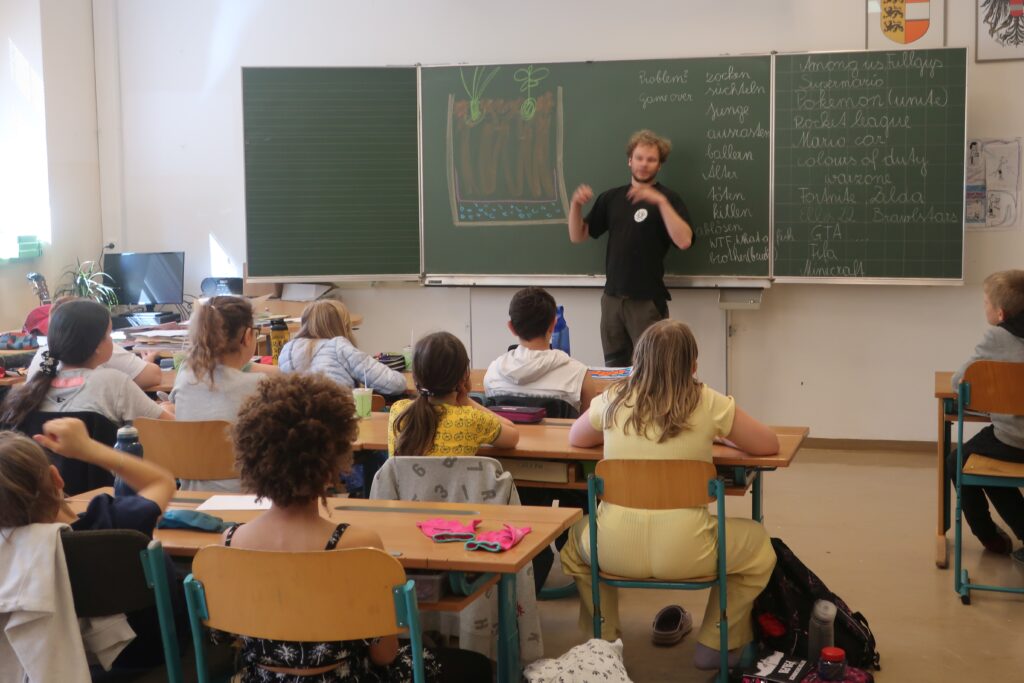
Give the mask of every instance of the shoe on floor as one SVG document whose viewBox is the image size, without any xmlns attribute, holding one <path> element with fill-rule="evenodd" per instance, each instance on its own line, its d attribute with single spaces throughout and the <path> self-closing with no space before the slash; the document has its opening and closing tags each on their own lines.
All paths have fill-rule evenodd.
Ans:
<svg viewBox="0 0 1024 683">
<path fill-rule="evenodd" d="M 674 645 L 682 640 L 684 636 L 692 630 L 693 622 L 692 616 L 682 607 L 678 605 L 671 605 L 659 611 L 654 620 L 652 635 L 652 644 L 659 646 L 669 646 Z"/>
<path fill-rule="evenodd" d="M 996 526 L 996 531 L 993 535 L 979 538 L 986 550 L 996 554 L 1007 555 L 1011 553 L 1013 546 L 1012 541 L 1006 532 Z"/>
<path fill-rule="evenodd" d="M 1024 567 L 1024 547 L 1023 547 L 1011 553 L 1011 557 L 1018 566 Z"/>
</svg>

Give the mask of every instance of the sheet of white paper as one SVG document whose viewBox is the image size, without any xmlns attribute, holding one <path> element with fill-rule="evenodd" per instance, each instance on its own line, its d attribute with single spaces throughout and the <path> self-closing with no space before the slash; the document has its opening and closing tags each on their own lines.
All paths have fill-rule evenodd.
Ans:
<svg viewBox="0 0 1024 683">
<path fill-rule="evenodd" d="M 176 329 L 174 330 L 152 330 L 133 333 L 133 337 L 141 337 L 164 338 L 177 337 L 184 338 L 188 336 L 187 330 Z"/>
<path fill-rule="evenodd" d="M 202 511 L 225 510 L 257 510 L 270 509 L 271 503 L 267 498 L 257 503 L 255 495 L 214 495 L 198 506 L 196 509 Z"/>
</svg>

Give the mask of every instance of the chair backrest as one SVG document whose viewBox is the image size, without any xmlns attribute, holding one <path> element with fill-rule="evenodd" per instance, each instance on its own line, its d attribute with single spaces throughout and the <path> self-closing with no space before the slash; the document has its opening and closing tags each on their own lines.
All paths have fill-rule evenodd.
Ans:
<svg viewBox="0 0 1024 683">
<path fill-rule="evenodd" d="M 690 460 L 652 460 L 606 459 L 598 462 L 595 473 L 603 479 L 602 501 L 626 507 L 653 510 L 675 509 L 705 506 L 715 498 L 709 494 L 708 482 L 717 476 L 715 466 L 710 462 Z"/>
<path fill-rule="evenodd" d="M 81 618 L 101 617 L 139 610 L 154 604 L 154 595 L 147 582 L 139 554 L 146 549 L 150 539 L 139 531 L 117 529 L 116 530 L 66 531 L 62 533 L 62 542 L 77 615 Z"/>
<path fill-rule="evenodd" d="M 371 411 L 375 412 L 379 412 L 383 411 L 386 406 L 386 401 L 383 395 L 378 394 L 374 393 L 371 397 Z"/>
<path fill-rule="evenodd" d="M 182 421 L 139 418 L 133 422 L 139 433 L 139 438 L 144 450 L 144 458 L 168 469 L 177 478 L 195 480 L 235 479 L 239 476 L 235 466 L 235 455 L 229 433 L 231 425 L 224 421 Z"/>
<path fill-rule="evenodd" d="M 207 627 L 256 638 L 290 641 L 332 641 L 361 639 L 402 633 L 406 629 L 397 621 L 394 589 L 406 583 L 405 572 L 398 560 L 379 549 L 359 548 L 334 551 L 294 552 L 257 551 L 220 546 L 208 546 L 199 550 L 193 563 L 192 578 L 201 584 L 207 607 L 203 622 Z M 193 604 L 193 588 L 189 588 L 190 612 Z"/>
<path fill-rule="evenodd" d="M 45 423 L 54 419 L 71 417 L 82 420 L 91 438 L 112 447 L 116 441 L 118 425 L 99 413 L 84 411 L 54 412 L 43 411 L 34 411 L 27 416 L 16 429 L 29 436 L 40 434 Z M 47 450 L 47 454 L 51 462 L 58 470 L 65 483 L 64 490 L 67 495 L 74 495 L 98 488 L 112 486 L 114 482 L 113 474 L 102 468 L 77 460 L 69 459 Z"/>
<path fill-rule="evenodd" d="M 550 397 L 503 395 L 493 395 L 486 398 L 485 405 L 489 407 L 501 405 L 532 407 L 540 407 L 546 409 L 546 417 L 559 418 L 579 418 L 579 411 L 566 401 Z"/>
<path fill-rule="evenodd" d="M 962 383 L 969 385 L 969 396 L 963 408 L 979 411 L 1015 415 L 1024 415 L 1024 363 L 984 360 L 979 360 L 971 364 L 965 371 L 962 378 Z"/>
<path fill-rule="evenodd" d="M 423 456 L 395 456 L 389 458 L 378 471 L 371 487 L 370 498 L 443 502 L 506 504 L 519 504 L 519 499 L 511 473 L 503 470 L 501 463 L 492 458 L 484 456 L 439 457 Z"/>
</svg>

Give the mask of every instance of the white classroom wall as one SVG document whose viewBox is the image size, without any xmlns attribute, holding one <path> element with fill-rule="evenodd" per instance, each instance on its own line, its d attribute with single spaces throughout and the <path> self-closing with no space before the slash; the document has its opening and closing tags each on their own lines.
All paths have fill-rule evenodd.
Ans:
<svg viewBox="0 0 1024 683">
<path fill-rule="evenodd" d="M 44 54 L 53 37 L 70 51 L 45 69 L 47 97 L 58 88 L 65 105 L 48 123 L 52 180 L 56 152 L 80 163 L 76 178 L 50 184 L 53 204 L 77 209 L 88 249 L 62 241 L 53 245 L 46 263 L 90 255 L 101 241 L 114 241 L 120 250 L 186 250 L 188 291 L 206 274 L 239 273 L 244 255 L 244 186 L 239 69 L 243 66 L 335 66 L 654 58 L 778 51 L 863 49 L 865 41 L 865 0 L 794 0 L 718 2 L 661 0 L 637 6 L 603 0 L 590 2 L 526 0 L 510 5 L 449 0 L 299 1 L 40 0 Z M 809 425 L 818 437 L 927 440 L 934 438 L 933 370 L 956 367 L 984 331 L 979 281 L 991 270 L 1022 266 L 1024 234 L 1019 230 L 967 236 L 966 287 L 779 285 L 766 292 L 761 310 L 733 312 L 728 351 L 729 388 L 748 411 L 772 423 Z M 447 289 L 367 286 L 347 289 L 344 296 L 366 319 L 359 340 L 366 349 L 394 348 L 408 338 L 409 329 L 447 328 L 467 341 L 478 367 L 510 341 L 502 327 L 510 289 Z M 973 63 L 974 2 L 946 0 L 947 46 L 969 46 L 968 135 L 983 137 L 1024 137 L 1024 96 L 1014 87 L 1024 75 L 1024 62 Z M 715 291 L 677 292 L 671 314 L 693 322 L 701 344 L 701 364 L 708 381 L 720 385 L 725 371 L 725 315 L 715 308 Z M 556 291 L 568 306 L 575 355 L 590 363 L 599 360 L 597 290 Z M 21 311 L 3 303 L 2 326 L 20 324 Z M 21 284 L 7 267 L 0 272 L 4 292 Z M 79 53 L 95 34 L 95 55 Z M 55 236 L 66 233 L 67 215 L 58 228 L 55 210 Z M 98 127 L 99 143 L 87 133 Z"/>
</svg>

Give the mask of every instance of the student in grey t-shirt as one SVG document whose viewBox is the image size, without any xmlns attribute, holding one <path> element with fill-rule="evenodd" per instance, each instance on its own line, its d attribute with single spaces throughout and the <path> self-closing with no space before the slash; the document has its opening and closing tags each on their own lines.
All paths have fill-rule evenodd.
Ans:
<svg viewBox="0 0 1024 683">
<path fill-rule="evenodd" d="M 230 296 L 217 296 L 194 307 L 189 326 L 190 347 L 188 356 L 178 374 L 170 397 L 178 420 L 222 420 L 234 423 L 243 400 L 254 392 L 263 375 L 243 372 L 255 352 L 256 335 L 252 307 L 246 299 Z M 237 493 L 241 491 L 239 479 L 221 480 L 181 480 L 181 490 L 199 490 Z"/>
<path fill-rule="evenodd" d="M 56 412 L 95 412 L 118 424 L 140 417 L 173 419 L 173 415 L 154 402 L 125 374 L 100 366 L 109 361 L 113 352 L 113 343 L 110 337 L 111 325 L 109 313 L 101 304 L 87 300 L 73 300 L 62 305 L 51 317 L 48 340 L 49 346 L 41 360 L 39 371 L 9 395 L 3 404 L 0 421 L 11 426 L 21 425 L 29 415 L 37 411 Z"/>
</svg>

